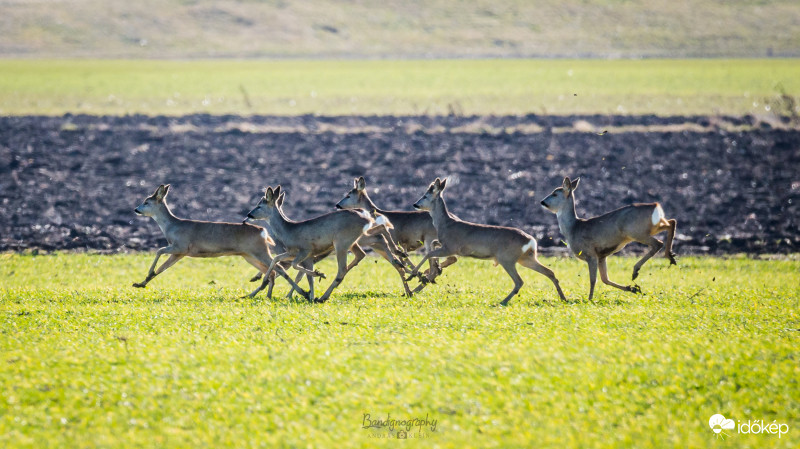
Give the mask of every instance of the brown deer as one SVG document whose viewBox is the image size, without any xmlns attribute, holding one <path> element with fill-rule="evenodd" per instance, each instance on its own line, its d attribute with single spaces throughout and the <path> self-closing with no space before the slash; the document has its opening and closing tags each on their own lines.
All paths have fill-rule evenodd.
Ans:
<svg viewBox="0 0 800 449">
<path fill-rule="evenodd" d="M 566 299 L 553 272 L 538 261 L 536 240 L 531 236 L 516 228 L 476 224 L 461 220 L 449 213 L 442 195 L 448 179 L 442 180 L 437 177 L 425 193 L 413 206 L 417 209 L 428 211 L 432 218 L 441 247 L 428 252 L 414 271 L 415 274 L 427 258 L 456 255 L 481 259 L 492 259 L 504 268 L 514 283 L 514 288 L 499 304 L 505 306 L 519 292 L 523 282 L 516 268 L 516 263 L 542 274 L 552 281 L 562 301 Z"/>
<path fill-rule="evenodd" d="M 162 184 L 134 210 L 137 214 L 154 218 L 168 242 L 168 246 L 159 249 L 144 281 L 132 285 L 142 289 L 155 277 L 185 257 L 215 257 L 235 255 L 243 258 L 262 272 L 266 273 L 273 261 L 269 251 L 269 245 L 274 243 L 264 228 L 242 223 L 227 223 L 189 220 L 178 218 L 172 213 L 166 202 L 166 197 L 171 186 Z M 282 268 L 276 271 L 287 280 L 303 297 L 308 294 L 288 277 Z M 169 254 L 169 258 L 156 270 L 159 258 L 164 254 Z M 273 276 L 269 281 L 271 295 Z M 257 291 L 250 294 L 252 298 Z"/>
<path fill-rule="evenodd" d="M 643 264 L 664 247 L 666 256 L 670 261 L 670 266 L 677 263 L 672 248 L 677 222 L 673 219 L 666 220 L 660 203 L 633 204 L 596 217 L 581 220 L 576 213 L 574 192 L 578 186 L 580 177 L 572 181 L 566 176 L 561 186 L 540 202 L 546 209 L 556 214 L 560 230 L 573 254 L 580 259 L 587 262 L 590 276 L 590 285 L 589 300 L 592 301 L 598 267 L 601 279 L 606 284 L 624 291 L 638 293 L 642 291 L 638 285 L 626 286 L 615 283 L 608 278 L 606 258 L 622 249 L 629 243 L 634 241 L 647 245 L 650 249 L 634 266 L 632 280 L 636 279 Z M 667 230 L 666 244 L 652 236 Z"/>
<path fill-rule="evenodd" d="M 392 227 L 391 223 L 382 216 L 378 216 L 376 220 L 376 226 L 358 239 L 359 247 L 369 247 L 383 258 L 390 262 L 395 269 L 401 274 L 406 293 L 410 297 L 410 293 L 404 275 L 414 267 L 408 259 L 408 255 L 394 243 L 389 232 Z M 315 254 L 313 258 L 306 259 L 301 265 L 308 269 L 334 252 L 332 247 L 327 251 L 319 254 Z M 280 241 L 276 241 L 275 245 L 270 247 L 271 253 L 278 254 L 286 252 L 286 248 Z M 262 278 L 263 273 L 259 272 L 249 280 L 254 283 Z M 284 260 L 280 264 L 285 270 L 291 266 L 291 260 Z M 294 281 L 299 283 L 304 273 L 299 271 Z M 309 285 L 313 288 L 313 277 L 306 274 Z M 293 290 L 286 295 L 291 298 Z M 270 231 L 268 223 L 266 230 Z M 271 236 L 275 232 L 270 232 Z"/>
<path fill-rule="evenodd" d="M 352 209 L 356 208 L 366 210 L 374 216 L 378 214 L 385 216 L 392 223 L 393 227 L 390 231 L 391 237 L 407 252 L 414 251 L 424 246 L 426 252 L 433 251 L 437 235 L 430 214 L 423 211 L 391 211 L 379 209 L 372 201 L 367 193 L 365 177 L 354 178 L 353 187 L 335 207 L 339 209 Z M 435 257 L 428 259 L 429 267 L 422 282 L 413 292 L 409 291 L 407 283 L 401 272 L 406 293 L 409 297 L 423 288 L 427 282 L 434 282 L 436 277 L 441 274 L 441 270 L 457 261 L 457 257 L 451 256 L 440 265 Z"/>
<path fill-rule="evenodd" d="M 332 292 L 342 281 L 347 272 L 357 265 L 366 255 L 357 242 L 362 236 L 381 232 L 383 227 L 387 226 L 386 222 L 379 223 L 363 210 L 345 211 L 336 211 L 303 221 L 294 221 L 287 218 L 282 210 L 285 194 L 278 185 L 274 190 L 268 186 L 264 196 L 249 214 L 247 218 L 265 220 L 273 230 L 276 238 L 287 250 L 283 253 L 275 256 L 262 284 L 261 289 L 267 281 L 267 277 L 276 264 L 285 260 L 292 260 L 292 267 L 305 274 L 313 276 L 322 276 L 322 273 L 304 267 L 303 263 L 314 257 L 325 253 L 333 249 L 337 257 L 338 267 L 337 275 L 323 295 L 315 300 L 312 286 L 309 292 L 309 300 L 320 302 L 326 301 Z M 348 266 L 347 261 L 348 250 L 354 254 L 355 258 Z"/>
</svg>

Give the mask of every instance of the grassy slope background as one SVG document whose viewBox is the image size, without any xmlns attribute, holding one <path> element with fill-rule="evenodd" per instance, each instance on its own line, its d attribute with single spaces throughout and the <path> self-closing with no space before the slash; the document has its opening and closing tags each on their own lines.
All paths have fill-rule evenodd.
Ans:
<svg viewBox="0 0 800 449">
<path fill-rule="evenodd" d="M 374 430 L 362 429 L 364 412 L 378 417 L 438 419 L 437 431 L 427 431 L 426 446 L 449 447 L 647 447 L 796 447 L 800 439 L 800 372 L 796 353 L 800 314 L 797 260 L 685 258 L 673 269 L 661 258 L 650 261 L 638 281 L 647 295 L 634 296 L 599 285 L 598 303 L 559 303 L 548 280 L 528 270 L 521 272 L 526 284 L 510 308 L 491 308 L 511 288 L 500 269 L 487 262 L 462 260 L 415 299 L 403 298 L 394 272 L 387 264 L 370 257 L 350 273 L 329 304 L 320 307 L 281 299 L 242 300 L 251 268 L 238 259 L 184 260 L 141 291 L 128 286 L 144 275 L 152 255 L 107 256 L 64 254 L 37 256 L 0 255 L 0 344 L 3 353 L 0 368 L 0 441 L 5 446 L 42 446 L 167 447 L 244 445 L 272 447 L 375 446 Z M 733 434 L 724 441 L 715 439 L 707 420 L 715 412 L 744 422 L 757 419 L 789 423 L 790 432 L 782 436 Z M 586 265 L 573 259 L 546 258 L 572 300 L 587 296 Z M 613 280 L 626 281 L 635 259 L 611 258 L 608 266 Z M 333 261 L 324 261 L 321 268 L 331 273 Z M 288 290 L 279 283 L 278 298 Z"/>
<path fill-rule="evenodd" d="M 450 0 L 305 0 L 297 1 L 275 0 L 144 0 L 133 2 L 94 0 L 7 0 L 0 2 L 0 56 L 48 57 L 183 58 L 232 57 L 394 58 L 491 57 L 735 57 L 800 56 L 800 4 L 793 0 L 565 0 L 520 0 L 455 2 Z"/>
<path fill-rule="evenodd" d="M 538 114 L 655 114 L 662 115 L 771 114 L 797 115 L 800 111 L 800 61 L 791 59 L 738 60 L 637 60 L 633 61 L 569 60 L 308 61 L 210 61 L 0 60 L 0 115 L 84 113 L 91 114 L 120 114 L 133 113 L 174 115 L 199 112 L 219 114 L 420 115 L 465 114 L 469 115 Z"/>
</svg>

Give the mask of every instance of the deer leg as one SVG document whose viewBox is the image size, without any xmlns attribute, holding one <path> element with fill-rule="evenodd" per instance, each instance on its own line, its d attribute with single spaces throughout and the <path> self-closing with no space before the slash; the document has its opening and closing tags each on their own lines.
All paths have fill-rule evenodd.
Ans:
<svg viewBox="0 0 800 449">
<path fill-rule="evenodd" d="M 313 301 L 314 297 L 314 276 L 309 274 L 305 274 L 309 286 L 308 295 L 308 301 Z M 307 270 L 315 273 L 318 271 L 314 270 L 314 263 L 313 259 L 305 258 L 307 259 L 302 261 L 302 266 Z M 297 277 L 295 278 L 295 282 L 299 284 L 301 279 L 304 274 L 303 272 L 298 271 Z M 290 295 L 291 294 L 294 290 L 290 291 Z M 326 276 L 322 275 L 321 277 L 323 278 Z"/>
<path fill-rule="evenodd" d="M 155 272 L 155 275 L 159 275 L 167 269 L 171 267 L 185 256 L 183 255 L 172 254 Z"/>
<path fill-rule="evenodd" d="M 309 290 L 309 295 L 313 297 L 313 276 L 307 275 L 299 271 L 294 278 L 294 282 L 299 285 L 300 281 L 302 280 L 303 276 L 307 277 L 310 289 Z M 285 298 L 291 300 L 295 291 L 293 286 L 286 295 Z M 313 270 L 313 262 L 307 260 L 304 264 L 305 267 L 310 270 Z M 284 270 L 288 269 L 292 265 L 285 265 L 285 262 L 280 265 Z"/>
<path fill-rule="evenodd" d="M 553 271 L 539 262 L 537 256 L 527 256 L 520 260 L 520 264 L 537 272 L 547 277 L 554 285 L 560 298 L 564 302 L 568 302 Z"/>
<path fill-rule="evenodd" d="M 608 285 L 624 291 L 628 291 L 634 293 L 640 293 L 641 289 L 637 286 L 624 286 L 611 281 L 608 277 L 607 271 L 606 258 L 600 258 L 598 263 L 600 275 L 602 282 Z"/>
<path fill-rule="evenodd" d="M 296 275 L 294 280 L 299 286 L 299 282 L 302 280 L 303 276 L 309 276 L 299 272 Z M 287 293 L 286 297 L 287 299 L 291 299 L 293 298 L 294 288 L 293 288 Z M 311 281 L 309 281 L 309 285 L 311 285 Z"/>
<path fill-rule="evenodd" d="M 171 246 L 161 248 L 156 252 L 156 256 L 149 269 L 145 280 L 139 283 L 134 283 L 132 287 L 140 288 L 144 288 L 150 280 L 171 266 L 183 257 L 182 255 L 171 261 L 175 256 L 176 258 L 175 249 Z M 157 273 L 155 269 L 159 259 L 164 254 L 170 254 L 170 257 L 159 269 Z"/>
<path fill-rule="evenodd" d="M 505 261 L 499 263 L 506 271 L 512 279 L 514 283 L 514 287 L 512 291 L 500 302 L 500 305 L 507 306 L 508 302 L 518 293 L 522 286 L 523 282 L 520 276 L 517 271 L 516 266 L 516 262 L 512 261 Z"/>
<path fill-rule="evenodd" d="M 376 244 L 371 246 L 374 251 L 386 260 L 392 264 L 393 268 L 395 268 L 399 274 L 402 282 L 406 297 L 412 297 L 413 293 L 411 292 L 405 279 L 405 272 L 403 268 L 398 266 L 393 262 L 397 259 L 393 259 L 387 252 L 386 249 L 382 248 L 380 244 Z"/>
<path fill-rule="evenodd" d="M 426 280 L 422 283 L 432 282 L 437 276 L 441 274 L 441 269 L 437 259 L 433 258 L 428 260 L 429 265 L 429 269 L 424 273 Z M 431 252 L 435 249 L 433 245 L 434 240 L 426 240 L 423 242 L 426 254 Z"/>
<path fill-rule="evenodd" d="M 417 293 L 423 289 L 429 283 L 434 283 L 435 278 L 442 273 L 439 265 L 438 260 L 434 258 L 428 259 L 429 268 L 422 275 L 418 275 L 420 283 L 413 291 L 412 293 Z M 423 243 L 426 253 L 433 251 L 433 241 L 428 239 L 423 241 Z M 412 276 L 407 279 L 411 280 Z"/>
<path fill-rule="evenodd" d="M 276 266 L 275 271 L 287 281 L 293 288 L 296 291 L 302 296 L 307 299 L 309 294 L 299 286 L 292 278 L 288 276 L 287 272 L 280 266 Z"/>
<path fill-rule="evenodd" d="M 426 275 L 429 282 L 434 283 L 436 278 L 442 274 L 443 269 L 453 264 L 457 261 L 457 257 L 452 255 L 447 257 L 444 261 L 440 263 L 439 259 L 429 259 L 429 269 Z"/>
<path fill-rule="evenodd" d="M 299 272 L 311 276 L 315 276 L 325 278 L 325 275 L 321 272 L 306 268 L 302 263 L 306 261 L 311 255 L 311 251 L 312 250 L 308 249 L 296 255 L 293 260 L 291 266 Z"/>
<path fill-rule="evenodd" d="M 313 302 L 314 298 L 314 277 L 310 275 L 306 275 L 306 278 L 309 286 L 308 295 L 308 300 Z"/>
<path fill-rule="evenodd" d="M 639 271 L 646 261 L 652 257 L 664 246 L 662 242 L 654 237 L 650 237 L 647 239 L 640 242 L 646 244 L 650 248 L 648 252 L 636 263 L 633 269 L 632 280 L 634 280 L 638 277 Z M 601 272 L 602 274 L 602 267 Z"/>
<path fill-rule="evenodd" d="M 440 264 L 438 259 L 434 259 L 432 258 L 428 260 L 429 264 L 429 270 L 426 270 L 422 277 L 423 281 L 415 288 L 413 292 L 416 293 L 421 290 L 428 283 L 435 283 L 435 279 L 443 273 L 443 269 L 457 262 L 458 258 L 455 256 L 449 256 Z M 431 275 L 432 271 L 436 275 Z"/>
<path fill-rule="evenodd" d="M 271 273 L 275 271 L 287 281 L 298 293 L 307 298 L 308 293 L 301 288 L 291 279 L 283 268 L 277 264 L 279 256 L 285 259 L 291 256 L 287 253 L 282 253 L 270 261 L 269 255 L 265 257 L 249 256 L 245 256 L 245 259 L 265 273 L 261 285 L 249 295 L 250 298 L 254 297 L 257 293 L 264 289 L 269 282 Z"/>
<path fill-rule="evenodd" d="M 255 282 L 261 279 L 263 275 L 263 273 L 259 271 L 259 272 L 252 277 L 250 278 L 249 282 Z"/>
<path fill-rule="evenodd" d="M 445 259 L 445 261 L 440 264 L 440 269 L 443 269 L 457 262 L 457 260 L 458 260 L 456 256 L 450 256 Z"/>
<path fill-rule="evenodd" d="M 362 248 L 357 244 L 359 243 L 355 243 L 350 247 L 350 251 L 354 254 L 355 258 L 350 264 L 346 266 L 346 272 L 348 272 L 358 264 L 366 255 Z M 345 254 L 346 256 L 346 251 Z"/>
<path fill-rule="evenodd" d="M 442 262 L 440 264 L 437 258 L 438 275 L 437 276 L 442 274 L 444 268 L 454 264 L 458 260 L 456 256 L 449 256 Z M 431 282 L 433 282 L 433 279 L 431 279 Z"/>
<path fill-rule="evenodd" d="M 347 250 L 336 248 L 336 254 L 338 265 L 338 269 L 337 274 L 335 278 L 331 284 L 321 297 L 314 301 L 316 302 L 325 302 L 329 297 L 331 293 L 341 282 L 348 271 L 347 266 Z"/>
<path fill-rule="evenodd" d="M 416 276 L 419 271 L 421 267 L 428 259 L 435 258 L 451 256 L 452 254 L 448 249 L 443 246 L 432 251 L 426 253 L 422 260 L 420 262 L 412 271 L 408 276 L 407 280 L 409 280 Z"/>
<path fill-rule="evenodd" d="M 366 232 L 367 236 L 381 236 L 385 239 L 390 250 L 392 254 L 399 257 L 408 260 L 408 253 L 398 246 L 388 230 L 385 226 L 378 226 Z"/>
<path fill-rule="evenodd" d="M 665 241 L 665 255 L 670 261 L 670 265 L 677 265 L 675 258 L 675 255 L 672 251 L 672 247 L 675 234 L 676 230 L 677 223 L 675 219 L 666 220 L 669 225 L 667 237 Z"/>
<path fill-rule="evenodd" d="M 407 256 L 398 255 L 392 248 L 392 244 L 382 235 L 373 236 L 368 242 L 363 242 L 359 240 L 360 245 L 366 243 L 374 250 L 388 261 L 397 269 L 405 275 L 406 270 L 410 271 L 413 266 L 408 259 Z M 407 266 L 409 266 L 408 270 L 407 270 Z"/>
<path fill-rule="evenodd" d="M 275 282 L 275 274 L 274 272 L 270 275 L 271 277 L 268 286 L 267 294 L 267 298 L 272 298 L 272 294 Z"/>
<path fill-rule="evenodd" d="M 598 262 L 596 258 L 588 258 L 587 261 L 589 272 L 590 284 L 589 301 L 592 301 L 596 282 L 598 265 Z"/>
<path fill-rule="evenodd" d="M 252 256 L 243 256 L 246 261 L 258 269 L 263 276 L 263 272 L 268 270 L 268 265 L 264 264 L 258 259 Z M 274 283 L 274 276 L 263 277 L 262 282 L 258 288 L 248 295 L 246 295 L 242 298 L 246 297 L 253 298 L 256 294 L 262 290 L 268 285 L 270 284 L 270 277 L 272 278 L 272 282 Z M 268 291 L 268 293 L 271 293 L 271 287 Z M 272 298 L 268 294 L 268 298 Z"/>
</svg>

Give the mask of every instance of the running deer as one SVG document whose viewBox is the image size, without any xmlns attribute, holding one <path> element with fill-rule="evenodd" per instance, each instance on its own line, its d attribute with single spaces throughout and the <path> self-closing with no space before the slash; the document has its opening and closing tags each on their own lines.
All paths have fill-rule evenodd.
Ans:
<svg viewBox="0 0 800 449">
<path fill-rule="evenodd" d="M 552 281 L 562 301 L 566 299 L 553 272 L 538 261 L 537 254 L 537 242 L 533 237 L 516 228 L 476 224 L 461 220 L 449 213 L 442 195 L 448 179 L 442 180 L 437 177 L 425 193 L 413 206 L 417 209 L 428 211 L 432 218 L 441 247 L 427 253 L 412 274 L 417 272 L 426 259 L 434 257 L 444 257 L 454 255 L 483 259 L 492 259 L 504 268 L 514 283 L 514 288 L 500 304 L 504 306 L 519 292 L 523 282 L 516 268 L 516 263 L 542 274 Z"/>
<path fill-rule="evenodd" d="M 408 259 L 408 255 L 397 246 L 389 233 L 393 225 L 379 215 L 376 219 L 376 226 L 379 220 L 382 224 L 368 231 L 378 233 L 371 235 L 363 235 L 357 240 L 360 247 L 367 246 L 387 260 L 400 273 L 407 295 L 411 296 L 404 275 L 414 267 Z M 309 270 L 316 263 L 330 255 L 333 251 L 332 247 L 326 251 L 306 260 L 300 264 Z M 286 252 L 286 247 L 278 240 L 270 249 L 272 253 L 281 253 Z M 287 270 L 291 265 L 291 260 L 284 260 L 280 265 Z M 259 272 L 249 281 L 254 282 L 260 280 L 264 273 Z M 294 281 L 299 283 L 304 273 L 299 271 Z M 313 277 L 306 274 L 309 285 L 313 287 Z M 266 224 L 270 236 L 275 234 Z M 291 299 L 293 289 L 286 295 Z"/>
<path fill-rule="evenodd" d="M 637 285 L 625 286 L 615 283 L 608 278 L 606 258 L 622 249 L 630 242 L 635 241 L 647 245 L 650 249 L 634 266 L 632 280 L 636 279 L 643 264 L 664 247 L 666 256 L 670 261 L 670 266 L 676 263 L 672 247 L 677 222 L 673 219 L 666 220 L 660 203 L 633 204 L 596 217 L 585 219 L 577 218 L 574 193 L 579 183 L 580 177 L 572 181 L 566 176 L 561 187 L 557 188 L 540 203 L 547 209 L 556 214 L 560 230 L 573 254 L 588 263 L 590 278 L 589 300 L 592 301 L 598 267 L 603 283 L 625 291 L 640 293 L 641 289 Z M 665 245 L 653 236 L 664 231 L 668 231 Z"/>
<path fill-rule="evenodd" d="M 313 265 L 319 261 L 325 258 L 333 252 L 332 248 L 328 251 L 308 259 L 304 262 L 301 265 L 307 269 L 313 270 Z M 277 241 L 270 245 L 270 254 L 280 254 L 287 251 L 280 241 Z M 303 276 L 307 277 L 309 285 L 313 287 L 313 277 L 302 272 L 298 272 L 294 279 L 295 283 L 299 284 Z M 250 282 L 255 282 L 261 280 L 264 273 L 258 271 L 250 280 Z M 291 261 L 284 260 L 278 265 L 287 271 L 291 266 Z M 294 291 L 293 287 L 287 294 L 285 298 L 292 299 Z M 275 234 L 267 225 L 266 229 L 269 235 Z M 267 296 L 271 296 L 272 284 L 270 284 Z M 251 219 L 247 218 L 243 221 L 246 223 Z M 274 273 L 270 276 L 274 277 Z"/>
<path fill-rule="evenodd" d="M 134 211 L 139 215 L 151 217 L 155 220 L 168 242 L 168 246 L 159 249 L 144 281 L 132 285 L 138 288 L 144 288 L 152 279 L 172 266 L 184 257 L 214 257 L 239 255 L 262 272 L 266 273 L 273 261 L 269 252 L 269 245 L 274 243 L 264 228 L 242 223 L 228 223 L 188 220 L 175 217 L 165 200 L 170 188 L 169 184 L 159 186 L 153 194 L 145 199 Z M 282 268 L 276 271 L 287 280 L 303 297 L 308 295 L 293 281 L 288 277 Z M 169 258 L 156 270 L 159 258 L 164 254 L 169 254 Z M 270 293 L 274 276 L 269 279 Z M 255 296 L 257 290 L 249 295 Z"/>
<path fill-rule="evenodd" d="M 379 209 L 371 200 L 366 190 L 365 177 L 354 178 L 353 187 L 336 206 L 337 209 L 352 209 L 356 208 L 366 210 L 374 216 L 378 214 L 385 216 L 392 223 L 393 227 L 390 231 L 391 236 L 407 253 L 416 250 L 423 246 L 427 252 L 432 252 L 437 234 L 429 213 L 422 211 L 391 211 Z M 411 292 L 408 286 L 402 271 L 403 283 L 407 296 L 411 296 L 422 289 L 427 282 L 434 282 L 435 278 L 441 273 L 441 269 L 456 262 L 456 257 L 451 256 L 440 265 L 436 258 L 429 259 L 429 268 L 425 275 L 424 281 Z"/>
<path fill-rule="evenodd" d="M 246 216 L 251 219 L 266 220 L 274 231 L 275 236 L 286 248 L 285 252 L 274 257 L 260 289 L 264 287 L 268 275 L 278 262 L 292 259 L 292 267 L 307 275 L 322 277 L 322 273 L 304 267 L 310 258 L 328 252 L 332 247 L 337 257 L 338 269 L 336 277 L 323 295 L 319 299 L 314 299 L 313 284 L 310 284 L 309 301 L 325 302 L 333 291 L 342 281 L 347 272 L 357 265 L 366 256 L 357 241 L 364 235 L 370 235 L 380 233 L 383 227 L 388 225 L 385 219 L 377 220 L 364 211 L 336 211 L 303 221 L 294 221 L 287 218 L 282 210 L 285 194 L 281 189 L 278 185 L 274 190 L 269 186 L 257 206 Z M 355 258 L 348 266 L 347 261 L 348 250 L 354 253 Z"/>
</svg>

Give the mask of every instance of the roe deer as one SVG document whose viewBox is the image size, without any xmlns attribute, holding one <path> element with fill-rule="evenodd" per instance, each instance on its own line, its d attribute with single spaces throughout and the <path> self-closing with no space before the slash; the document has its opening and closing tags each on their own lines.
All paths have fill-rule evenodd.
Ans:
<svg viewBox="0 0 800 449">
<path fill-rule="evenodd" d="M 159 185 L 153 194 L 145 199 L 135 210 L 136 214 L 151 217 L 155 220 L 168 242 L 168 246 L 159 249 L 144 281 L 132 285 L 142 289 L 154 278 L 184 257 L 215 257 L 233 255 L 241 256 L 249 263 L 266 274 L 272 262 L 268 246 L 273 243 L 265 229 L 244 223 L 228 223 L 188 220 L 177 218 L 171 211 L 166 202 L 166 197 L 169 191 L 170 185 Z M 278 273 L 289 281 L 292 286 L 304 296 L 308 295 L 288 277 L 283 269 L 278 269 Z M 170 254 L 169 258 L 156 270 L 157 263 L 162 254 Z M 270 280 L 270 293 L 274 280 L 274 275 Z M 258 291 L 251 293 L 251 298 Z"/>
<path fill-rule="evenodd" d="M 358 240 L 359 246 L 368 246 L 392 264 L 392 265 L 401 275 L 406 292 L 410 297 L 410 293 L 405 280 L 405 274 L 414 266 L 408 261 L 407 254 L 397 247 L 388 231 L 392 227 L 391 223 L 379 216 L 376 220 L 376 225 L 379 220 L 382 224 L 373 228 L 365 235 L 361 236 Z M 324 252 L 316 255 L 299 264 L 308 269 L 312 269 L 314 264 L 325 258 L 333 252 L 333 247 Z M 276 241 L 275 245 L 270 248 L 272 253 L 278 254 L 286 252 L 286 248 L 280 241 Z M 284 260 L 280 264 L 284 269 L 288 269 L 291 265 L 291 260 Z M 259 272 L 249 280 L 253 282 L 260 280 L 263 273 Z M 295 278 L 295 282 L 299 283 L 304 273 L 300 271 Z M 313 276 L 307 275 L 309 286 L 313 286 Z M 270 231 L 268 223 L 267 228 L 271 236 L 275 231 Z M 287 297 L 291 297 L 293 290 L 288 293 Z M 378 233 L 370 235 L 373 231 Z M 406 264 L 411 268 L 406 268 Z M 400 257 L 399 261 L 396 257 Z"/>
<path fill-rule="evenodd" d="M 638 286 L 623 286 L 608 279 L 606 260 L 608 256 L 617 252 L 633 241 L 648 245 L 650 249 L 634 266 L 632 280 L 636 279 L 642 265 L 665 246 L 665 257 L 670 260 L 670 265 L 676 264 L 672 247 L 677 222 L 673 219 L 666 220 L 660 203 L 633 204 L 596 217 L 585 219 L 577 218 L 574 192 L 579 183 L 580 177 L 572 181 L 566 176 L 561 186 L 540 202 L 546 209 L 556 214 L 560 230 L 573 254 L 588 263 L 590 278 L 589 300 L 592 301 L 598 267 L 601 279 L 606 284 L 619 289 L 635 293 L 642 292 Z M 664 231 L 668 231 L 666 245 L 653 236 Z"/>
<path fill-rule="evenodd" d="M 308 259 L 300 265 L 309 270 L 313 270 L 313 265 L 319 261 L 325 258 L 333 252 L 332 248 L 328 251 Z M 286 249 L 281 242 L 275 240 L 274 244 L 271 244 L 269 249 L 271 254 L 280 254 L 286 252 Z M 313 286 L 313 277 L 302 272 L 298 272 L 294 280 L 298 285 L 304 275 L 308 278 L 309 286 Z M 288 270 L 291 266 L 291 260 L 285 260 L 277 264 L 285 270 Z M 258 271 L 250 280 L 250 282 L 255 282 L 261 280 L 264 273 Z M 293 296 L 294 290 L 292 287 L 285 297 L 291 299 Z M 270 230 L 268 224 L 266 227 L 268 234 L 272 235 L 274 232 Z M 270 284 L 267 296 L 271 296 L 272 284 Z M 246 223 L 251 219 L 247 218 L 243 221 Z"/>
<path fill-rule="evenodd" d="M 323 276 L 320 272 L 305 268 L 300 264 L 315 256 L 333 250 L 336 254 L 338 265 L 337 275 L 323 295 L 315 300 L 313 296 L 313 286 L 309 291 L 309 299 L 318 302 L 325 302 L 332 292 L 342 281 L 346 273 L 360 262 L 366 256 L 358 243 L 359 238 L 370 231 L 379 232 L 383 226 L 364 211 L 336 211 L 303 221 L 293 221 L 287 218 L 282 210 L 285 193 L 281 191 L 281 186 L 277 186 L 274 190 L 268 186 L 264 196 L 253 210 L 247 214 L 248 218 L 266 220 L 274 231 L 275 236 L 286 248 L 285 252 L 274 257 L 267 274 L 281 261 L 291 259 L 293 267 L 303 273 L 313 276 Z M 347 261 L 348 250 L 353 252 L 355 258 L 348 266 Z"/>
<path fill-rule="evenodd" d="M 407 252 L 411 252 L 423 246 L 428 253 L 434 249 L 434 242 L 437 236 L 430 214 L 424 211 L 391 211 L 379 209 L 371 200 L 366 190 L 365 177 L 354 178 L 353 187 L 336 206 L 339 209 L 352 209 L 357 208 L 366 210 L 374 215 L 379 214 L 387 217 L 394 227 L 390 232 L 392 238 Z M 434 282 L 436 277 L 440 274 L 442 269 L 456 262 L 456 257 L 451 256 L 440 265 L 436 258 L 429 258 L 429 267 L 424 280 L 413 292 L 409 291 L 406 280 L 402 273 L 404 287 L 408 297 L 424 288 L 426 282 Z"/>
<path fill-rule="evenodd" d="M 460 220 L 448 212 L 442 193 L 446 186 L 447 178 L 443 182 L 437 177 L 422 197 L 414 204 L 415 208 L 428 211 L 432 218 L 441 247 L 434 250 L 427 254 L 415 269 L 414 274 L 428 258 L 456 255 L 481 259 L 492 259 L 504 268 L 514 282 L 514 288 L 500 304 L 504 306 L 519 292 L 523 282 L 516 269 L 517 263 L 540 273 L 552 281 L 562 301 L 566 299 L 553 272 L 538 261 L 537 254 L 537 242 L 533 237 L 516 228 L 476 224 Z"/>
</svg>

